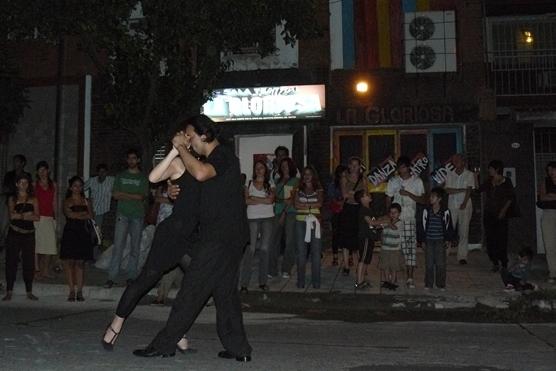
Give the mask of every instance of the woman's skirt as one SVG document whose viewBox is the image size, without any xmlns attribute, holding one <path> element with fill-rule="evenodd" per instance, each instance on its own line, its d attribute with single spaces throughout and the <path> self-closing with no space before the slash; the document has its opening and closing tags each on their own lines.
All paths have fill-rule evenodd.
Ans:
<svg viewBox="0 0 556 371">
<path fill-rule="evenodd" d="M 36 243 L 35 252 L 36 254 L 53 255 L 57 255 L 56 230 L 56 222 L 54 218 L 45 216 L 40 216 L 40 220 L 38 222 L 34 222 L 35 230 L 35 239 Z"/>
</svg>

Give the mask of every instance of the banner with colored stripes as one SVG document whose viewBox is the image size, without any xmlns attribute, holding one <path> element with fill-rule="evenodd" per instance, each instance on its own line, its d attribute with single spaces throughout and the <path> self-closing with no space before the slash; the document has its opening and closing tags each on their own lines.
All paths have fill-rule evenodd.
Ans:
<svg viewBox="0 0 556 371">
<path fill-rule="evenodd" d="M 330 20 L 331 69 L 352 69 L 401 68 L 403 61 L 403 19 L 404 13 L 410 12 L 434 10 L 455 10 L 455 0 L 329 0 Z"/>
</svg>

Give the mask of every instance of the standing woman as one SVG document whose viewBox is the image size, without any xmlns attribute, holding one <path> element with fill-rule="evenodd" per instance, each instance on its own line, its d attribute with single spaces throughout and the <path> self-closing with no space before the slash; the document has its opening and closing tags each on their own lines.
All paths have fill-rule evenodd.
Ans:
<svg viewBox="0 0 556 371">
<path fill-rule="evenodd" d="M 338 232 L 338 222 L 341 211 L 342 211 L 344 202 L 341 185 L 342 180 L 346 175 L 347 167 L 343 165 L 338 165 L 335 170 L 333 181 L 328 185 L 327 194 L 329 201 L 328 203 L 331 215 L 332 243 L 333 259 L 332 266 L 338 266 L 338 253 L 339 249 Z"/>
<path fill-rule="evenodd" d="M 37 268 L 39 271 L 37 278 L 53 278 L 49 273 L 51 257 L 57 255 L 56 236 L 56 217 L 55 213 L 57 201 L 56 198 L 57 187 L 50 177 L 49 166 L 46 161 L 41 161 L 36 165 L 37 175 L 37 179 L 34 185 L 35 194 L 38 201 L 40 220 L 35 223 L 36 254 L 38 263 Z"/>
<path fill-rule="evenodd" d="M 17 192 L 8 199 L 8 204 L 10 223 L 6 243 L 6 251 L 5 255 L 6 261 L 6 270 L 7 291 L 2 300 L 7 301 L 11 300 L 18 267 L 18 263 L 21 259 L 23 270 L 23 276 L 26 288 L 27 298 L 31 300 L 38 300 L 38 298 L 32 294 L 32 286 L 34 274 L 35 246 L 34 221 L 39 221 L 38 206 L 37 199 L 32 195 L 31 178 L 24 173 L 17 176 L 15 182 Z"/>
<path fill-rule="evenodd" d="M 485 193 L 486 197 L 483 218 L 488 256 L 493 264 L 492 271 L 497 273 L 501 268 L 507 268 L 508 259 L 507 252 L 509 210 L 515 200 L 514 190 L 510 179 L 503 176 L 504 164 L 498 160 L 494 160 L 489 163 L 488 168 L 489 179 L 480 186 L 478 190 Z"/>
<path fill-rule="evenodd" d="M 68 301 L 85 301 L 82 292 L 84 278 L 84 261 L 89 260 L 93 260 L 93 241 L 91 240 L 87 225 L 88 220 L 94 218 L 91 206 L 89 202 L 85 197 L 83 191 L 84 182 L 80 177 L 74 176 L 69 181 L 69 187 L 67 191 L 63 206 L 64 213 L 66 217 L 66 222 L 63 233 L 61 244 L 60 258 L 63 262 L 64 268 L 69 289 Z"/>
<path fill-rule="evenodd" d="M 543 210 L 541 227 L 549 273 L 548 280 L 549 283 L 556 283 L 556 161 L 551 161 L 546 168 L 547 176 L 544 183 L 541 184 L 540 191 L 540 200 L 538 204 Z"/>
<path fill-rule="evenodd" d="M 357 191 L 362 190 L 366 193 L 368 189 L 368 184 L 367 180 L 363 175 L 361 159 L 357 157 L 350 157 L 348 164 L 348 170 L 346 176 L 342 178 L 341 187 L 343 197 L 345 201 L 342 211 L 339 217 L 338 228 L 338 234 L 339 244 L 343 251 L 343 275 L 348 276 L 350 272 L 347 259 L 351 260 L 349 265 L 352 265 L 351 256 L 354 251 L 358 251 L 358 223 L 359 204 L 354 200 L 354 195 Z"/>
<path fill-rule="evenodd" d="M 285 237 L 285 246 L 283 259 L 281 268 L 282 278 L 289 278 L 293 266 L 295 262 L 296 251 L 295 228 L 296 209 L 293 205 L 295 190 L 299 183 L 299 179 L 296 175 L 297 169 L 292 159 L 286 156 L 278 165 L 279 167 L 278 171 L 279 177 L 276 185 L 275 194 L 276 196 L 274 209 L 275 219 L 273 236 L 271 240 L 271 245 L 269 263 L 269 274 L 273 276 L 277 275 L 278 259 L 282 237 Z"/>
<path fill-rule="evenodd" d="M 247 215 L 250 233 L 250 243 L 244 252 L 241 264 L 241 293 L 247 293 L 252 270 L 252 260 L 257 242 L 257 235 L 261 238 L 259 261 L 259 288 L 264 291 L 268 291 L 267 280 L 267 276 L 269 261 L 269 248 L 273 231 L 274 221 L 274 199 L 275 195 L 274 190 L 270 185 L 270 174 L 265 162 L 258 160 L 254 164 L 252 180 L 249 183 L 245 190 L 245 198 L 247 206 Z"/>
<path fill-rule="evenodd" d="M 297 288 L 305 288 L 305 276 L 307 257 L 307 244 L 310 244 L 312 286 L 316 289 L 320 289 L 321 253 L 322 249 L 320 224 L 321 216 L 320 209 L 323 203 L 323 190 L 313 168 L 308 166 L 304 168 L 302 175 L 302 179 L 295 197 L 295 206 L 297 211 L 296 222 L 297 258 Z"/>
</svg>

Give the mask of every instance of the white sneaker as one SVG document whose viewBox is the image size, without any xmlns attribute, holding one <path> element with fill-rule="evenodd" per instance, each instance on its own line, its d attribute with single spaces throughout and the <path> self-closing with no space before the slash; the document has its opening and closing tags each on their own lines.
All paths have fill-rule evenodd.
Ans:
<svg viewBox="0 0 556 371">
<path fill-rule="evenodd" d="M 291 278 L 290 277 L 289 273 L 285 272 L 282 273 L 282 278 L 287 279 Z"/>
<path fill-rule="evenodd" d="M 413 279 L 408 279 L 406 282 L 407 287 L 414 290 L 415 286 Z"/>
</svg>

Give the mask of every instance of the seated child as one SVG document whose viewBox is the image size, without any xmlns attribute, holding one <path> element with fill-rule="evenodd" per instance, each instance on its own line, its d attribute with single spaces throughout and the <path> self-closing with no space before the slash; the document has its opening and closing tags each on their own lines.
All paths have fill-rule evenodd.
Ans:
<svg viewBox="0 0 556 371">
<path fill-rule="evenodd" d="M 397 272 L 403 270 L 405 263 L 401 249 L 401 235 L 403 227 L 403 223 L 400 219 L 401 207 L 398 203 L 392 203 L 389 209 L 389 219 L 387 223 L 382 224 L 383 231 L 382 234 L 382 243 L 379 262 L 379 265 L 381 273 L 382 287 L 386 288 L 390 290 L 394 290 L 398 287 L 397 282 Z"/>
<path fill-rule="evenodd" d="M 377 219 L 379 215 L 371 206 L 372 197 L 364 190 L 358 190 L 354 195 L 355 201 L 360 204 L 358 220 L 359 220 L 358 238 L 359 240 L 359 260 L 356 273 L 355 289 L 360 289 L 370 287 L 370 283 L 363 279 L 366 273 L 369 265 L 371 263 L 373 250 L 379 235 L 378 231 L 376 227 L 380 227 L 380 223 Z"/>
<path fill-rule="evenodd" d="M 519 252 L 519 261 L 508 269 L 501 269 L 501 278 L 507 290 L 536 290 L 536 285 L 527 282 L 528 274 L 530 269 L 530 265 L 533 254 L 532 250 L 529 248 L 522 248 Z"/>
</svg>

